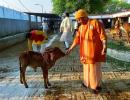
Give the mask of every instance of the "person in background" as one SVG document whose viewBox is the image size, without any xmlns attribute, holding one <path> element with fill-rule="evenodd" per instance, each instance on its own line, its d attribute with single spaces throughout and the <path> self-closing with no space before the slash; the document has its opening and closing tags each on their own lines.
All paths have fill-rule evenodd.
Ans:
<svg viewBox="0 0 130 100">
<path fill-rule="evenodd" d="M 77 21 L 75 21 L 74 26 L 73 38 L 74 37 L 75 37 L 76 34 L 80 25 L 81 24 Z"/>
<path fill-rule="evenodd" d="M 29 50 L 34 50 L 32 51 L 40 52 L 41 50 L 41 46 L 46 39 L 47 41 L 47 36 L 45 34 L 42 30 L 39 30 L 31 29 L 30 33 L 28 35 L 28 46 Z"/>
<path fill-rule="evenodd" d="M 30 29 L 28 33 L 27 32 L 26 37 L 28 41 L 28 50 L 31 51 L 33 50 L 32 45 L 31 32 L 30 34 L 31 30 L 32 30 L 34 29 Z"/>
<path fill-rule="evenodd" d="M 72 35 L 73 35 L 74 38 L 76 34 L 80 25 L 80 23 L 76 20 L 74 24 L 74 31 Z M 78 11 L 77 9 L 75 12 L 76 15 L 76 11 Z"/>
<path fill-rule="evenodd" d="M 103 24 L 104 27 L 104 25 L 103 20 L 101 19 L 99 19 L 99 22 Z M 109 18 L 109 20 L 110 20 L 110 19 Z"/>
<path fill-rule="evenodd" d="M 123 29 L 122 24 L 121 18 L 117 17 L 115 18 L 116 22 L 115 20 L 115 26 L 114 24 L 115 29 L 119 30 L 117 32 L 119 36 L 120 40 L 122 37 L 122 31 L 121 30 Z"/>
<path fill-rule="evenodd" d="M 49 29 L 47 21 L 43 21 L 42 26 L 44 34 L 46 34 L 47 37 L 48 28 Z"/>
<path fill-rule="evenodd" d="M 87 12 L 83 9 L 80 9 L 76 12 L 75 16 L 76 20 L 81 24 L 75 37 L 72 44 L 68 50 L 67 50 L 66 54 L 69 54 L 76 45 L 80 45 L 80 58 L 81 62 L 83 65 L 83 81 L 82 85 L 87 88 L 91 88 L 91 89 L 94 94 L 98 94 L 101 90 L 102 89 L 101 86 L 102 73 L 101 68 L 101 62 L 105 62 L 106 60 L 106 56 L 107 44 L 106 46 L 107 38 L 105 32 L 105 30 L 102 23 L 95 19 L 89 19 L 88 16 Z"/>
<path fill-rule="evenodd" d="M 69 17 L 69 13 L 64 13 L 64 18 L 61 23 L 60 26 L 60 33 L 62 33 L 61 38 L 60 36 L 60 41 L 63 41 L 65 45 L 66 49 L 68 49 L 72 41 L 72 22 Z"/>
<path fill-rule="evenodd" d="M 122 23 L 120 18 L 118 17 L 116 17 L 115 20 L 115 28 L 120 28 L 121 25 L 122 27 Z"/>
</svg>

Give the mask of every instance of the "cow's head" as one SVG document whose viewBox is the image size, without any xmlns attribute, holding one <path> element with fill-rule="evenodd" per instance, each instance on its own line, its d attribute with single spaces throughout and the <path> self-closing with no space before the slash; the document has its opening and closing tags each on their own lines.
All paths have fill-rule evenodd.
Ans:
<svg viewBox="0 0 130 100">
<path fill-rule="evenodd" d="M 51 61 L 52 60 L 56 60 L 60 58 L 65 56 L 65 53 L 61 51 L 62 50 L 57 47 L 53 47 L 55 48 L 49 48 L 45 49 L 45 53 L 48 53 L 50 56 Z"/>
</svg>

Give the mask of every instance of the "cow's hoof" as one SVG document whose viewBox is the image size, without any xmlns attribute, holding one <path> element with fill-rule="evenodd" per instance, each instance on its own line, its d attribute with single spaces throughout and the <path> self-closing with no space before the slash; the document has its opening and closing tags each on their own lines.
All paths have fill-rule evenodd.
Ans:
<svg viewBox="0 0 130 100">
<path fill-rule="evenodd" d="M 20 81 L 21 84 L 24 84 L 22 83 L 24 82 Z"/>
<path fill-rule="evenodd" d="M 51 86 L 50 82 L 49 84 L 48 82 L 48 86 Z"/>
<path fill-rule="evenodd" d="M 34 68 L 34 72 L 37 72 L 37 68 Z"/>
<path fill-rule="evenodd" d="M 28 85 L 25 85 L 25 88 L 28 88 Z"/>
<path fill-rule="evenodd" d="M 47 85 L 46 87 L 45 85 L 45 89 L 48 89 Z"/>
</svg>

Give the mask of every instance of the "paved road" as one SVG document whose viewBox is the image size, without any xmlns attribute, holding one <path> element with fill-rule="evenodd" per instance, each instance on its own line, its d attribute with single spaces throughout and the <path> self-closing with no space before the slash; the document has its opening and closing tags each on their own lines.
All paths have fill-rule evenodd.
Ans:
<svg viewBox="0 0 130 100">
<path fill-rule="evenodd" d="M 112 65 L 111 67 L 110 63 L 105 63 L 103 66 L 103 78 L 102 85 L 103 89 L 101 93 L 97 95 L 92 94 L 90 90 L 85 88 L 81 86 L 82 80 L 82 66 L 79 61 L 78 48 L 78 47 L 69 55 L 64 57 L 57 61 L 55 65 L 49 72 L 49 79 L 52 85 L 49 89 L 44 89 L 42 74 L 41 70 L 39 67 L 36 73 L 32 70 L 34 69 L 28 68 L 26 72 L 26 77 L 29 87 L 27 90 L 19 81 L 19 66 L 18 59 L 19 53 L 27 49 L 27 41 L 23 41 L 25 42 L 20 43 L 5 50 L 0 52 L 0 100 L 130 100 L 130 72 L 128 71 L 122 71 L 124 72 L 118 71 L 114 71 Z M 52 44 L 53 46 L 57 46 L 61 48 L 64 52 L 64 44 L 57 41 L 57 38 Z"/>
</svg>

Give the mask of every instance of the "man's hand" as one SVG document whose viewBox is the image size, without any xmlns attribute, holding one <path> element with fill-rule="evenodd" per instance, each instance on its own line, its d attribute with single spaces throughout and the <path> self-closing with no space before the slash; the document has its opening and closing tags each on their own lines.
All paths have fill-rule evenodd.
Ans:
<svg viewBox="0 0 130 100">
<path fill-rule="evenodd" d="M 103 55 L 105 55 L 107 52 L 107 48 L 103 48 L 102 52 L 100 53 Z"/>
<path fill-rule="evenodd" d="M 101 54 L 104 55 L 105 55 L 107 51 L 107 47 L 106 40 L 103 40 L 102 43 L 103 44 L 103 48 Z"/>
</svg>

